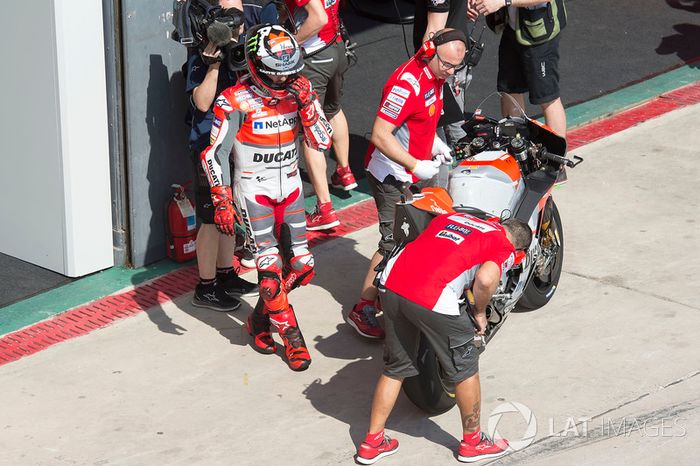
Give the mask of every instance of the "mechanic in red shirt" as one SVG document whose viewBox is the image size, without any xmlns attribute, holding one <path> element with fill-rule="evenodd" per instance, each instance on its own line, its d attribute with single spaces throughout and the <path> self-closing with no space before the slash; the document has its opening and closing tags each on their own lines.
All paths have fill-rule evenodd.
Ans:
<svg viewBox="0 0 700 466">
<path fill-rule="evenodd" d="M 508 444 L 504 439 L 495 442 L 480 431 L 480 381 L 478 371 L 478 351 L 474 344 L 475 332 L 483 336 L 487 325 L 486 307 L 501 281 L 501 277 L 514 263 L 516 250 L 526 249 L 531 244 L 532 232 L 526 223 L 513 219 L 505 221 L 501 224 L 481 220 L 468 214 L 448 213 L 436 217 L 418 237 L 390 259 L 380 275 L 381 300 L 385 316 L 386 335 L 384 355 L 385 366 L 375 390 L 368 433 L 358 450 L 358 463 L 370 464 L 397 451 L 398 442 L 384 434 L 384 426 L 397 398 L 404 378 L 418 375 L 415 365 L 421 332 L 427 338 L 439 360 L 447 381 L 455 384 L 456 399 L 463 424 L 463 437 L 458 450 L 458 461 L 471 462 L 504 455 Z M 473 318 L 480 328 L 475 329 L 467 310 L 459 307 L 459 300 L 469 288 L 474 294 Z"/>
<path fill-rule="evenodd" d="M 434 186 L 440 163 L 451 163 L 450 149 L 435 135 L 442 108 L 442 92 L 444 80 L 453 74 L 463 61 L 466 53 L 467 41 L 463 32 L 455 29 L 445 29 L 438 32 L 427 41 L 415 56 L 394 71 L 383 89 L 382 99 L 374 124 L 370 144 L 365 160 L 368 182 L 377 206 L 381 238 L 364 280 L 360 300 L 349 313 L 346 320 L 359 334 L 368 338 L 383 338 L 384 333 L 376 318 L 377 288 L 372 284 L 376 274 L 374 270 L 384 256 L 389 254 L 395 245 L 392 236 L 396 202 L 400 200 L 402 189 L 411 188 L 417 190 L 426 186 Z"/>
</svg>

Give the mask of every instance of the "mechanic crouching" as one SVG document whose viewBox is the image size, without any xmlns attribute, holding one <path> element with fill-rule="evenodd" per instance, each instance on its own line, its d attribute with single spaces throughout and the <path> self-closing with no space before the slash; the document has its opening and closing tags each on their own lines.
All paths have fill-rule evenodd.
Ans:
<svg viewBox="0 0 700 466">
<path fill-rule="evenodd" d="M 385 332 L 384 369 L 375 389 L 368 433 L 357 452 L 357 462 L 370 464 L 397 451 L 399 442 L 385 435 L 384 426 L 397 398 L 404 379 L 418 375 L 417 356 L 421 333 L 426 337 L 433 349 L 444 372 L 446 382 L 455 383 L 456 400 L 462 421 L 463 437 L 458 448 L 458 461 L 467 462 L 496 458 L 505 454 L 508 444 L 504 439 L 492 440 L 480 430 L 480 381 L 478 371 L 479 350 L 475 344 L 475 336 L 483 337 L 487 328 L 486 307 L 497 288 L 502 276 L 514 262 L 516 250 L 526 249 L 530 245 L 532 233 L 528 225 L 518 220 L 507 220 L 500 224 L 484 221 L 466 214 L 453 213 L 437 216 L 419 236 L 389 260 L 379 277 L 381 300 L 386 319 Z M 467 290 L 473 291 L 472 316 L 458 303 Z"/>
<path fill-rule="evenodd" d="M 234 234 L 234 219 L 238 214 L 252 240 L 252 246 L 257 268 L 260 298 L 247 322 L 248 330 L 253 337 L 253 347 L 261 353 L 270 354 L 275 352 L 275 344 L 270 332 L 271 324 L 282 338 L 289 367 L 297 372 L 309 368 L 311 359 L 287 295 L 289 291 L 310 281 L 314 273 L 313 257 L 308 248 L 303 193 L 298 164 L 300 151 L 299 133 L 303 131 L 304 140 L 310 146 L 323 151 L 331 146 L 332 129 L 308 80 L 299 74 L 304 65 L 300 48 L 292 35 L 278 25 L 257 25 L 247 31 L 245 53 L 249 74 L 242 77 L 236 85 L 225 90 L 216 100 L 210 146 L 201 153 L 201 161 L 208 178 L 215 210 L 214 222 L 220 231 L 229 235 Z M 233 175 L 230 170 L 229 153 L 233 158 Z"/>
</svg>

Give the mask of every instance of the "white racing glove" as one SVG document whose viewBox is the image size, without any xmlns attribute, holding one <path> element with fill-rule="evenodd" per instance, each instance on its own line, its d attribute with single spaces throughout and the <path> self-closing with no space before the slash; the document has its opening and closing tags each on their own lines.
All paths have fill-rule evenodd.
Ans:
<svg viewBox="0 0 700 466">
<path fill-rule="evenodd" d="M 413 168 L 412 173 L 417 177 L 422 180 L 426 180 L 432 178 L 438 174 L 441 162 L 437 160 L 419 160 L 415 167 Z"/>
<path fill-rule="evenodd" d="M 439 161 L 441 164 L 448 165 L 452 164 L 453 160 L 451 153 L 451 148 L 444 142 L 440 138 L 436 136 L 434 140 L 431 153 L 434 160 Z"/>
</svg>

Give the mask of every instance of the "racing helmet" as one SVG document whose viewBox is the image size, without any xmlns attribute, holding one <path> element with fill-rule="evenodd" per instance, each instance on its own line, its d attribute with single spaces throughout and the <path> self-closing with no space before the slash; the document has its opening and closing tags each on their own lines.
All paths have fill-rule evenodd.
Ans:
<svg viewBox="0 0 700 466">
<path fill-rule="evenodd" d="M 301 49 L 292 34 L 279 25 L 264 24 L 254 26 L 246 32 L 245 55 L 251 81 L 264 95 L 281 99 L 288 95 L 286 88 L 287 82 L 279 83 L 273 83 L 271 76 L 295 76 L 303 69 L 304 65 Z"/>
</svg>

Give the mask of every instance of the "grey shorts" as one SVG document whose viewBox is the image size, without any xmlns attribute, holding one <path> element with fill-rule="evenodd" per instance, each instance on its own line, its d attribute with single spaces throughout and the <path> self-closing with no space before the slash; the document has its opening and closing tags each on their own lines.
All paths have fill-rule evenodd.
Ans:
<svg viewBox="0 0 700 466">
<path fill-rule="evenodd" d="M 421 332 L 427 338 L 434 351 L 443 370 L 446 382 L 457 383 L 467 379 L 478 372 L 479 350 L 473 345 L 474 329 L 471 319 L 464 310 L 459 316 L 444 315 L 425 308 L 396 294 L 390 290 L 381 291 L 380 297 L 385 317 L 384 375 L 396 379 L 402 379 L 420 374 L 417 368 L 417 358 Z"/>
<path fill-rule="evenodd" d="M 317 94 L 322 105 L 324 113 L 329 120 L 335 116 L 341 109 L 340 105 L 343 92 L 344 73 L 348 70 L 348 61 L 345 55 L 345 46 L 342 41 L 332 45 L 318 53 L 304 59 L 305 66 L 301 73 L 308 78 Z"/>
<path fill-rule="evenodd" d="M 403 184 L 390 175 L 382 182 L 378 181 L 374 176 L 367 172 L 367 180 L 378 211 L 379 229 L 381 237 L 378 246 L 378 251 L 382 256 L 386 256 L 393 250 L 395 243 L 393 236 L 394 223 L 396 210 L 396 205 L 401 199 L 402 193 L 400 189 Z M 422 180 L 412 185 L 408 185 L 413 192 L 419 192 L 421 188 L 435 185 L 436 179 Z"/>
</svg>

